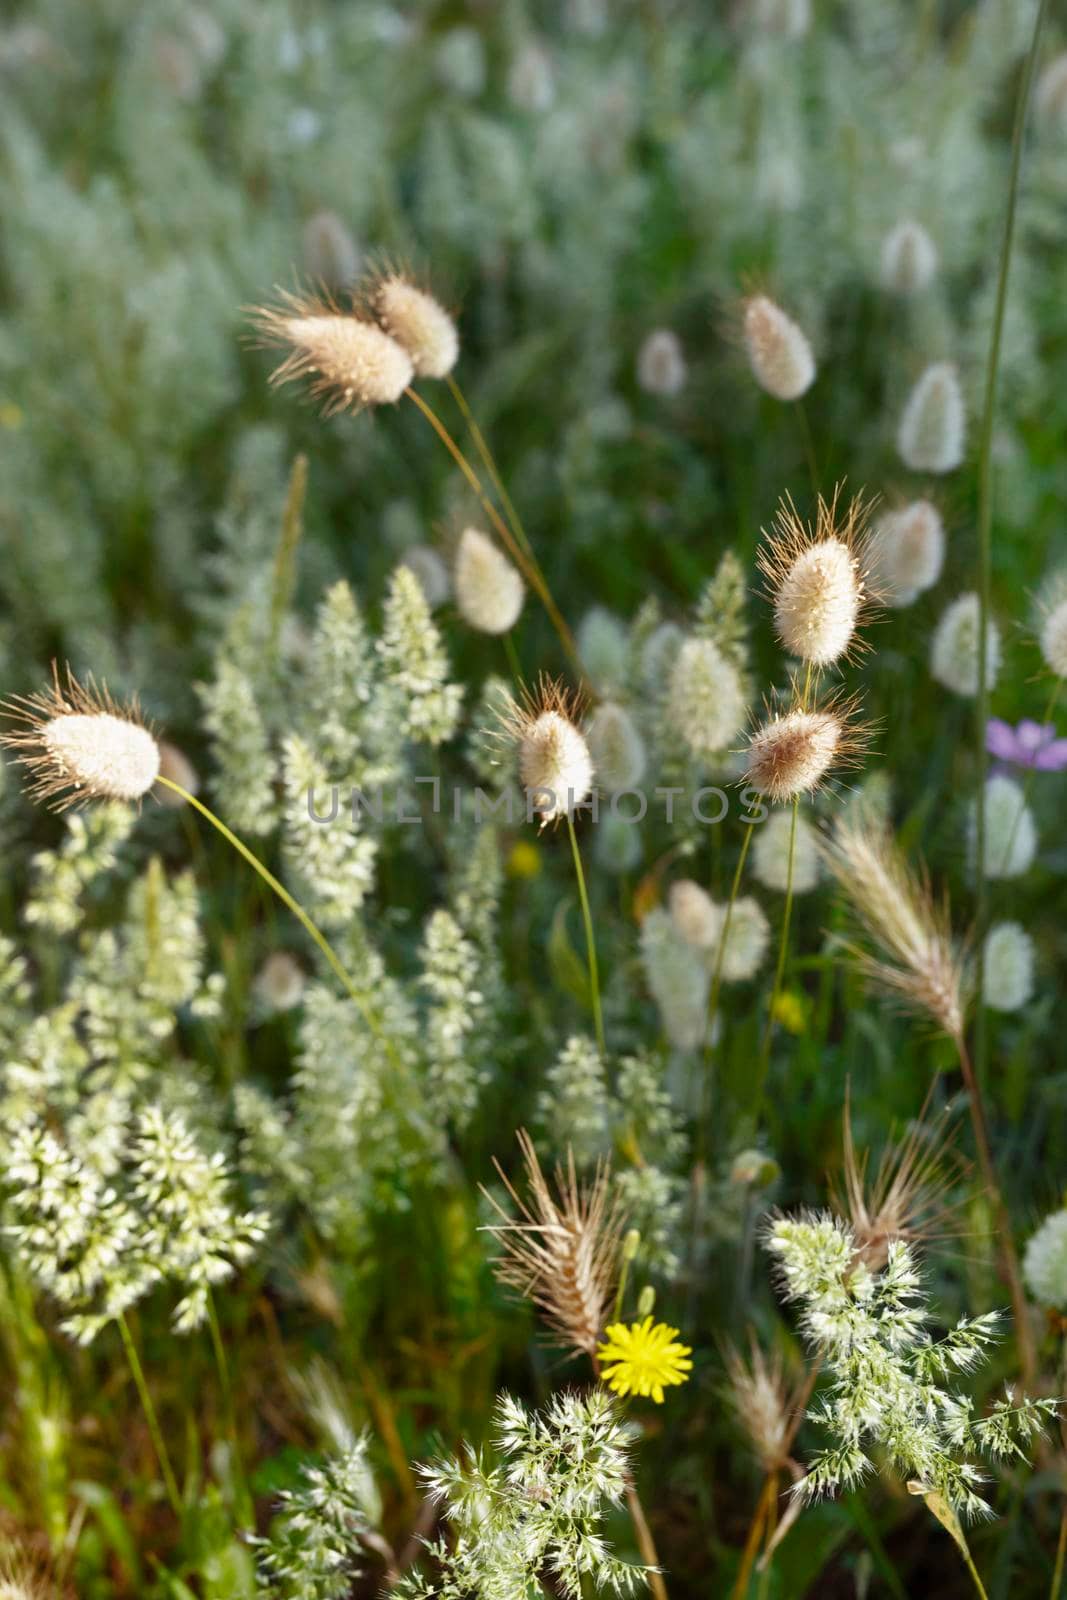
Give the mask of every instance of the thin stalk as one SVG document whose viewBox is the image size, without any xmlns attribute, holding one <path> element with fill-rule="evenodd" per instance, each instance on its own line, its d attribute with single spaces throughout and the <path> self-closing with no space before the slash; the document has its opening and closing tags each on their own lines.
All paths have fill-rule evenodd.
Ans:
<svg viewBox="0 0 1067 1600">
<path fill-rule="evenodd" d="M 303 532 L 303 508 L 306 492 L 308 472 L 308 457 L 302 453 L 295 457 L 291 471 L 273 570 L 270 617 L 269 652 L 271 660 L 276 656 L 283 619 L 290 602 L 295 582 L 297 549 Z"/>
<path fill-rule="evenodd" d="M 602 1058 L 606 1060 L 607 1055 L 602 1011 L 597 957 L 593 926 L 584 873 L 572 815 L 568 810 L 567 823 L 578 886 L 586 939 L 590 979 L 591 998 L 598 1049 Z"/>
<path fill-rule="evenodd" d="M 531 561 L 540 569 L 535 553 L 500 473 L 490 448 L 456 379 L 450 373 L 447 383 L 474 441 L 475 447 L 493 486 L 498 494 L 515 537 L 523 547 Z"/>
<path fill-rule="evenodd" d="M 1022 803 L 1016 813 L 1012 829 L 1001 862 L 1001 869 L 1011 858 L 1017 832 L 1023 812 L 1030 798 L 1037 769 L 1032 766 L 1028 769 L 1023 786 Z M 1056 677 L 1053 687 L 1043 713 L 1042 724 L 1047 725 L 1054 713 L 1064 681 L 1062 677 Z"/>
<path fill-rule="evenodd" d="M 472 466 L 444 424 L 422 396 L 410 387 L 404 392 L 423 414 L 446 447 L 482 506 L 505 547 L 544 606 L 566 652 L 576 670 L 582 672 L 581 661 L 573 635 L 558 608 L 540 571 L 521 548 L 514 535 L 487 494 Z"/>
<path fill-rule="evenodd" d="M 807 412 L 802 399 L 796 401 L 796 405 L 813 494 L 817 497 L 819 493 L 819 473 L 813 437 Z"/>
<path fill-rule="evenodd" d="M 401 1065 L 394 1046 L 384 1034 L 379 1022 L 328 940 L 301 905 L 241 839 L 209 808 L 195 796 L 171 779 L 161 776 L 156 781 L 182 797 L 185 802 L 197 810 L 248 863 L 295 916 L 318 947 L 360 1013 L 371 1032 L 397 1066 Z"/>
<path fill-rule="evenodd" d="M 1037 1361 L 1035 1345 L 1030 1327 L 1018 1258 L 1012 1235 L 1010 1217 L 996 1176 L 981 1090 L 962 1033 L 954 1038 L 962 1076 L 967 1091 L 972 1125 L 982 1177 L 994 1207 L 1002 1269 L 1009 1287 L 1024 1387 L 1030 1389 L 1036 1372 Z"/>
<path fill-rule="evenodd" d="M 709 993 L 704 1035 L 704 1072 L 702 1112 L 697 1131 L 697 1163 L 703 1163 L 712 1110 L 712 1063 L 714 1051 L 714 1027 L 722 981 L 722 971 L 733 912 L 754 828 L 754 824 L 746 824 L 744 837 L 736 865 L 718 942 Z"/>
<path fill-rule="evenodd" d="M 731 1594 L 731 1600 L 744 1600 L 751 1570 L 769 1512 L 768 1499 L 772 1500 L 777 1492 L 778 1468 L 773 1468 L 766 1476 L 748 1532 L 740 1571 Z M 796 1436 L 803 1421 L 822 1366 L 822 1358 L 820 1356 L 811 1363 L 803 1385 L 797 1394 L 791 1419 L 781 1446 L 781 1461 L 786 1462 Z"/>
<path fill-rule="evenodd" d="M 964 1547 L 961 1552 L 978 1594 L 981 1600 L 988 1600 L 988 1595 L 968 1549 Z"/>
<path fill-rule="evenodd" d="M 1061 1517 L 1055 1564 L 1049 1594 L 1049 1600 L 1059 1600 L 1062 1584 L 1065 1560 L 1067 1553 L 1067 1505 L 1065 1505 Z"/>
<path fill-rule="evenodd" d="M 512 631 L 510 630 L 503 635 L 503 645 L 511 673 L 517 686 L 521 686 L 523 682 L 523 675 Z"/>
<path fill-rule="evenodd" d="M 788 955 L 789 939 L 794 891 L 794 873 L 795 851 L 798 820 L 799 797 L 795 797 L 792 804 L 792 812 L 787 871 L 787 880 L 778 958 L 768 1014 L 763 1036 L 759 1066 L 755 1118 L 757 1124 L 761 1109 L 775 1023 L 775 1011 L 782 988 Z"/>
<path fill-rule="evenodd" d="M 668 1600 L 668 1592 L 661 1573 L 657 1550 L 636 1486 L 628 1479 L 626 1487 L 626 1497 L 637 1540 L 639 1552 L 649 1570 L 646 1575 L 650 1591 L 656 1600 Z"/>
<path fill-rule="evenodd" d="M 976 892 L 976 986 L 979 997 L 983 991 L 984 969 L 984 939 L 988 910 L 988 889 L 984 870 L 986 825 L 985 789 L 988 766 L 986 742 L 989 690 L 985 643 L 991 603 L 992 554 L 992 450 L 997 386 L 1020 180 L 1022 154 L 1028 109 L 1042 31 L 1048 8 L 1048 0 L 1039 0 L 1033 35 L 1018 92 L 1012 137 L 1009 183 L 1000 252 L 992 331 L 986 371 L 979 443 L 978 511 L 977 515 L 979 620 L 978 683 L 975 708 L 977 757 L 975 838 L 977 871 Z M 975 1060 L 979 1082 L 986 1082 L 988 1035 L 985 1007 L 979 1003 L 975 1019 Z"/>
<path fill-rule="evenodd" d="M 168 1498 L 175 1515 L 181 1518 L 183 1508 L 176 1480 L 158 1418 L 145 1377 L 138 1353 L 124 1314 L 120 1313 L 116 1319 L 134 1381 L 143 1409 L 162 1473 Z"/>
<path fill-rule="evenodd" d="M 244 1527 L 255 1529 L 254 1511 L 241 1456 L 237 1424 L 237 1416 L 228 1361 L 213 1297 L 209 1290 L 207 1297 L 208 1323 L 215 1361 L 221 1388 L 228 1432 L 233 1452 L 233 1468 L 238 1490 L 240 1504 L 239 1511 Z"/>
</svg>

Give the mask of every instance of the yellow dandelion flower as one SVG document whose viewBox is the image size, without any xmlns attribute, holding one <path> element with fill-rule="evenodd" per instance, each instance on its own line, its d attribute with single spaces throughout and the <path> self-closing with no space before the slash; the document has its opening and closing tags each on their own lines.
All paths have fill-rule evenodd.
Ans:
<svg viewBox="0 0 1067 1600">
<path fill-rule="evenodd" d="M 507 871 L 509 876 L 522 880 L 535 878 L 540 872 L 542 864 L 541 854 L 536 845 L 524 840 L 519 840 L 514 844 L 507 860 Z"/>
<path fill-rule="evenodd" d="M 686 1382 L 692 1369 L 691 1348 L 676 1342 L 679 1330 L 662 1323 L 654 1323 L 650 1315 L 644 1321 L 628 1325 L 615 1322 L 606 1328 L 606 1343 L 599 1346 L 597 1352 L 601 1365 L 601 1376 L 611 1389 L 622 1396 L 633 1394 L 652 1398 L 656 1404 L 664 1403 L 664 1386 L 679 1385 Z"/>
</svg>

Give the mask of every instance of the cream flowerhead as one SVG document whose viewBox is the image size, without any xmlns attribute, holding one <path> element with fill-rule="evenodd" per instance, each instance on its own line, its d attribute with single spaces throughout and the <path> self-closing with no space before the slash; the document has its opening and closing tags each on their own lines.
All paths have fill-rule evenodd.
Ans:
<svg viewBox="0 0 1067 1600">
<path fill-rule="evenodd" d="M 822 788 L 831 768 L 856 767 L 866 743 L 867 731 L 856 719 L 857 701 L 833 697 L 811 711 L 797 705 L 784 712 L 768 715 L 752 734 L 745 754 L 745 781 L 777 805 Z"/>
<path fill-rule="evenodd" d="M 415 284 L 407 274 L 397 270 L 383 272 L 367 291 L 367 299 L 384 331 L 408 353 L 417 377 L 443 378 L 451 372 L 459 356 L 459 335 L 454 319 L 433 295 Z"/>
<path fill-rule="evenodd" d="M 766 578 L 768 596 L 774 608 L 775 632 L 788 653 L 815 667 L 829 666 L 855 650 L 857 629 L 870 605 L 868 511 L 862 498 L 855 497 L 839 512 L 839 491 L 829 500 L 818 498 L 814 525 L 804 524 L 790 498 L 782 500 L 771 533 L 759 551 L 759 568 Z"/>
<path fill-rule="evenodd" d="M 504 713 L 503 728 L 517 743 L 519 772 L 532 809 L 541 816 L 542 827 L 570 813 L 590 796 L 594 782 L 594 767 L 588 743 L 580 728 L 582 709 L 579 697 L 560 683 L 542 677 L 535 691 L 526 691 L 520 704 L 512 704 Z"/>
<path fill-rule="evenodd" d="M 270 379 L 276 385 L 310 376 L 312 395 L 323 400 L 325 415 L 397 402 L 412 381 L 416 371 L 410 353 L 378 325 L 353 311 L 342 311 L 330 297 L 279 291 L 277 305 L 255 308 L 252 320 L 264 344 L 283 347 L 288 353 Z"/>
<path fill-rule="evenodd" d="M 53 682 L 49 691 L 7 701 L 3 708 L 16 724 L 15 730 L 0 737 L 0 743 L 16 751 L 18 760 L 32 772 L 31 794 L 60 810 L 92 800 L 140 801 L 152 787 L 160 772 L 160 748 L 153 734 L 145 724 L 135 701 L 120 707 L 103 686 L 97 687 L 90 678 L 83 687 L 68 667 L 65 684 L 53 664 Z"/>
</svg>

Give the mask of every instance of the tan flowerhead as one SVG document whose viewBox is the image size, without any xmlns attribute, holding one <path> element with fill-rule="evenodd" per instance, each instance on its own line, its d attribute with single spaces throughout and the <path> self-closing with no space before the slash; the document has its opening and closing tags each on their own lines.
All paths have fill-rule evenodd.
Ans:
<svg viewBox="0 0 1067 1600">
<path fill-rule="evenodd" d="M 850 1224 L 861 1260 L 874 1273 L 885 1267 L 891 1243 L 898 1241 L 913 1245 L 945 1235 L 954 1203 L 948 1196 L 961 1165 L 952 1148 L 948 1114 L 943 1112 L 935 1125 L 925 1121 L 925 1109 L 902 1138 L 892 1140 L 884 1149 L 873 1174 L 869 1173 L 869 1153 L 857 1154 L 852 1129 L 849 1096 L 846 1089 L 842 1187 L 831 1195 L 836 1210 Z"/>
<path fill-rule="evenodd" d="M 415 284 L 405 273 L 389 270 L 377 278 L 366 292 L 368 301 L 383 329 L 409 354 L 416 376 L 442 379 L 453 370 L 459 355 L 459 338 L 455 321 L 435 297 Z"/>
<path fill-rule="evenodd" d="M 816 367 L 810 343 L 800 327 L 767 295 L 755 294 L 745 301 L 743 311 L 743 340 L 753 375 L 760 387 L 775 398 L 785 401 L 797 400 L 809 389 L 816 376 Z"/>
<path fill-rule="evenodd" d="M 761 548 L 757 562 L 768 583 L 768 596 L 774 607 L 775 630 L 783 646 L 792 655 L 816 667 L 829 666 L 855 650 L 857 629 L 870 603 L 867 507 L 861 498 L 856 497 L 841 511 L 837 491 L 831 500 L 818 499 L 814 525 L 805 525 L 788 497 L 780 505 L 771 534 Z"/>
<path fill-rule="evenodd" d="M 610 1171 L 601 1164 L 589 1184 L 578 1183 L 572 1154 L 568 1152 L 567 1164 L 556 1169 L 554 1193 L 545 1177 L 529 1135 L 520 1130 L 518 1139 L 524 1162 L 528 1193 L 524 1201 L 497 1163 L 497 1169 L 516 1211 L 509 1212 L 487 1191 L 483 1191 L 500 1218 L 486 1227 L 503 1250 L 494 1265 L 497 1278 L 536 1305 L 556 1333 L 572 1351 L 593 1354 L 610 1312 L 618 1268 L 622 1218 L 619 1203 L 610 1196 Z"/>
<path fill-rule="evenodd" d="M 588 798 L 594 784 L 594 768 L 588 744 L 580 728 L 582 709 L 580 697 L 559 683 L 543 677 L 534 691 L 525 691 L 520 703 L 512 704 L 504 713 L 503 728 L 517 743 L 519 772 L 531 809 L 540 815 L 543 826 L 568 814 Z"/>
<path fill-rule="evenodd" d="M 478 631 L 492 635 L 506 634 L 519 618 L 524 600 L 524 585 L 519 572 L 486 534 L 469 526 L 461 534 L 454 557 L 452 586 L 458 611 L 468 625 Z"/>
<path fill-rule="evenodd" d="M 955 1039 L 962 1033 L 968 974 L 963 954 L 952 938 L 947 905 L 936 905 L 926 877 L 909 866 L 889 829 L 878 823 L 861 804 L 850 807 L 822 848 L 827 865 L 840 884 L 875 948 L 853 951 L 867 976 L 911 1009 L 927 1015 Z"/>
<path fill-rule="evenodd" d="M 809 711 L 796 704 L 788 712 L 769 715 L 751 736 L 745 755 L 744 781 L 777 805 L 820 789 L 831 770 L 857 766 L 866 743 L 867 730 L 856 720 L 856 701 L 837 698 Z"/>
<path fill-rule="evenodd" d="M 780 1349 L 768 1358 L 758 1343 L 754 1334 L 750 1334 L 750 1354 L 747 1360 L 736 1347 L 728 1344 L 724 1353 L 727 1381 L 727 1398 L 736 1420 L 760 1466 L 767 1475 L 787 1467 L 794 1430 L 793 1418 L 797 1406 L 798 1394 L 786 1378 L 784 1361 Z"/>
<path fill-rule="evenodd" d="M 253 322 L 264 344 L 282 347 L 289 353 L 271 376 L 274 385 L 309 377 L 311 393 L 324 402 L 324 415 L 397 402 L 412 381 L 415 368 L 407 350 L 374 322 L 350 312 L 344 312 L 330 298 L 279 291 L 277 305 L 254 309 Z"/>
<path fill-rule="evenodd" d="M 94 799 L 137 802 L 153 787 L 160 770 L 160 746 L 142 718 L 136 701 L 120 707 L 102 686 L 98 687 L 90 680 L 82 687 L 68 667 L 65 684 L 53 665 L 53 683 L 47 692 L 9 699 L 2 707 L 17 727 L 0 737 L 0 743 L 16 751 L 18 760 L 32 772 L 31 794 L 60 810 Z"/>
</svg>

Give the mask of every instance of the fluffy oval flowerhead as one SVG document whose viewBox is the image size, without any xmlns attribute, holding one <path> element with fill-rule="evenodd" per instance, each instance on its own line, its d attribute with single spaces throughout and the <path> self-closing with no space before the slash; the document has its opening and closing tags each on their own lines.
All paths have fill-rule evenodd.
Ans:
<svg viewBox="0 0 1067 1600">
<path fill-rule="evenodd" d="M 684 388 L 687 378 L 687 367 L 681 344 L 676 334 L 671 329 L 656 329 L 647 335 L 640 348 L 637 360 L 637 377 L 640 387 L 648 393 L 667 397 L 677 395 Z"/>
<path fill-rule="evenodd" d="M 264 1006 L 271 1012 L 282 1012 L 292 1009 L 301 1002 L 306 988 L 306 973 L 294 957 L 287 952 L 277 950 L 266 957 L 255 978 L 255 989 Z"/>
<path fill-rule="evenodd" d="M 987 781 L 985 788 L 984 876 L 991 879 L 1009 879 L 1022 876 L 1032 864 L 1037 850 L 1037 831 L 1032 812 L 1026 803 L 1023 789 L 1014 779 L 1004 774 L 994 773 Z M 976 807 L 972 801 L 969 820 L 969 843 L 972 866 L 975 860 L 977 844 Z"/>
<path fill-rule="evenodd" d="M 442 557 L 433 546 L 423 543 L 417 543 L 408 547 L 400 559 L 399 564 L 410 569 L 415 576 L 431 609 L 436 609 L 448 599 L 451 592 L 451 583 L 448 566 Z"/>
<path fill-rule="evenodd" d="M 956 366 L 949 362 L 937 362 L 928 366 L 917 381 L 907 399 L 900 419 L 897 436 L 898 451 L 905 465 L 913 471 L 940 474 L 952 471 L 961 464 L 964 454 L 966 423 L 964 402 Z"/>
<path fill-rule="evenodd" d="M 908 296 L 918 294 L 932 282 L 938 267 L 938 254 L 936 246 L 926 229 L 917 221 L 906 219 L 896 224 L 884 238 L 881 256 L 881 280 L 884 287 L 892 293 Z"/>
<path fill-rule="evenodd" d="M 305 224 L 303 232 L 303 257 L 306 274 L 312 283 L 322 283 L 330 292 L 343 290 L 355 282 L 360 272 L 360 255 L 354 239 L 341 218 L 332 210 L 324 209 L 314 213 Z"/>
<path fill-rule="evenodd" d="M 866 575 L 868 563 L 868 536 L 866 532 L 866 507 L 860 498 L 853 499 L 842 516 L 838 514 L 838 496 L 827 502 L 820 496 L 814 526 L 803 524 L 790 500 L 781 503 L 772 532 L 759 551 L 759 567 L 768 581 L 777 635 L 788 652 L 814 666 L 828 666 L 849 653 L 868 594 Z"/>
<path fill-rule="evenodd" d="M 1054 581 L 1041 605 L 1039 642 L 1042 655 L 1046 664 L 1056 677 L 1067 676 L 1067 575 L 1061 574 Z"/>
<path fill-rule="evenodd" d="M 630 713 L 621 705 L 607 700 L 597 707 L 587 724 L 586 733 L 598 778 L 603 788 L 612 794 L 634 789 L 644 775 L 647 759 L 644 741 Z"/>
<path fill-rule="evenodd" d="M 669 675 L 666 707 L 668 721 L 696 756 L 712 756 L 724 751 L 743 725 L 746 707 L 741 680 L 735 667 L 713 640 L 702 637 L 693 637 L 685 640 L 679 649 Z"/>
<path fill-rule="evenodd" d="M 50 691 L 7 701 L 3 709 L 18 726 L 0 739 L 0 743 L 14 750 L 32 775 L 31 794 L 61 809 L 95 799 L 133 802 L 144 798 L 160 774 L 160 750 L 156 739 L 144 722 L 135 701 L 120 707 L 103 688 L 90 681 L 81 686 L 69 668 L 63 684 L 55 667 Z"/>
<path fill-rule="evenodd" d="M 1034 986 L 1034 946 L 1029 934 L 1018 922 L 1003 922 L 992 926 L 986 938 L 983 969 L 983 996 L 985 1004 L 1000 1012 L 1012 1012 L 1022 1009 L 1032 998 Z"/>
<path fill-rule="evenodd" d="M 1056 128 L 1060 132 L 1067 131 L 1067 51 L 1055 57 L 1042 71 L 1035 90 L 1035 105 L 1039 117 L 1047 126 Z"/>
<path fill-rule="evenodd" d="M 882 600 L 888 607 L 899 608 L 911 605 L 921 593 L 933 586 L 941 575 L 945 553 L 945 532 L 940 512 L 929 500 L 921 499 L 880 516 L 872 530 L 870 548 L 871 569 Z"/>
<path fill-rule="evenodd" d="M 671 918 L 676 931 L 686 943 L 696 948 L 706 950 L 713 948 L 718 940 L 723 914 L 705 890 L 693 880 L 681 879 L 672 884 L 669 893 L 669 903 Z"/>
<path fill-rule="evenodd" d="M 355 314 L 343 312 L 328 298 L 280 292 L 277 306 L 256 308 L 252 321 L 265 344 L 281 347 L 289 352 L 270 378 L 275 385 L 310 376 L 312 394 L 324 402 L 324 415 L 397 402 L 414 377 L 414 367 L 408 352 L 376 324 Z"/>
<path fill-rule="evenodd" d="M 455 321 L 435 297 L 417 286 L 401 273 L 390 272 L 378 279 L 369 290 L 370 302 L 384 331 L 407 352 L 416 376 L 442 379 L 453 370 L 459 355 L 459 337 Z"/>
<path fill-rule="evenodd" d="M 519 775 L 527 794 L 529 809 L 540 814 L 542 827 L 572 812 L 588 798 L 594 785 L 594 767 L 588 743 L 580 728 L 581 709 L 579 697 L 557 682 L 542 677 L 535 691 L 526 691 L 521 701 L 503 712 L 503 731 L 517 744 Z"/>
<path fill-rule="evenodd" d="M 652 1398 L 656 1404 L 663 1404 L 665 1387 L 684 1384 L 692 1371 L 691 1348 L 678 1342 L 679 1330 L 662 1323 L 654 1323 L 651 1314 L 641 1322 L 629 1324 L 612 1323 L 605 1330 L 605 1341 L 597 1349 L 601 1376 L 611 1389 L 622 1396 L 633 1395 Z"/>
<path fill-rule="evenodd" d="M 770 889 L 785 893 L 790 882 L 789 862 L 792 845 L 792 891 L 797 894 L 812 891 L 818 882 L 820 860 L 815 833 L 810 823 L 798 814 L 794 822 L 793 809 L 772 811 L 763 823 L 756 826 L 753 850 L 753 874 L 759 882 Z"/>
<path fill-rule="evenodd" d="M 1062 1209 L 1049 1215 L 1027 1243 L 1023 1259 L 1023 1274 L 1030 1293 L 1041 1305 L 1067 1311 L 1067 1209 Z"/>
<path fill-rule="evenodd" d="M 760 387 L 776 399 L 787 401 L 798 399 L 811 387 L 817 372 L 810 343 L 800 327 L 773 301 L 765 295 L 753 295 L 743 305 L 743 339 L 752 373 Z"/>
<path fill-rule="evenodd" d="M 855 720 L 855 701 L 831 700 L 810 712 L 797 706 L 785 712 L 769 716 L 752 734 L 745 754 L 744 780 L 777 805 L 819 789 L 832 767 L 857 766 L 865 741 L 865 731 Z"/>
<path fill-rule="evenodd" d="M 748 981 L 758 972 L 764 961 L 770 940 L 770 925 L 759 903 L 753 897 L 741 897 L 735 901 L 730 916 L 728 929 L 725 933 L 726 942 L 721 961 L 721 979 L 727 983 Z M 720 913 L 720 931 L 726 928 L 726 915 L 724 907 Z"/>
<path fill-rule="evenodd" d="M 980 605 L 977 593 L 967 592 L 951 602 L 940 618 L 932 638 L 930 668 L 933 677 L 955 693 L 966 696 L 977 695 L 979 684 L 979 647 Z M 987 690 L 995 685 L 1000 663 L 1000 641 L 998 628 L 992 618 L 988 618 L 985 639 Z"/>
<path fill-rule="evenodd" d="M 159 776 L 173 781 L 190 794 L 197 795 L 200 789 L 200 775 L 192 763 L 179 748 L 165 740 L 160 740 L 158 744 L 159 754 Z M 179 809 L 187 803 L 184 798 L 168 787 L 157 783 L 154 798 L 169 809 Z"/>
<path fill-rule="evenodd" d="M 455 554 L 453 573 L 453 587 L 457 609 L 468 625 L 480 632 L 492 635 L 506 634 L 518 619 L 523 606 L 524 586 L 518 571 L 486 534 L 469 526 L 462 533 Z"/>
</svg>

